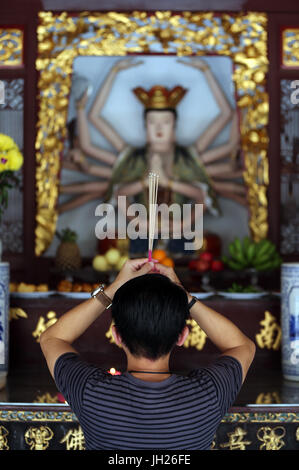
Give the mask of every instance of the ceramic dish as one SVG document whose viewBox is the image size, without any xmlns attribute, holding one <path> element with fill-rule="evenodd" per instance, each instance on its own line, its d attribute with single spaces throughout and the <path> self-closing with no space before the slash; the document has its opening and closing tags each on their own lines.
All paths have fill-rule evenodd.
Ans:
<svg viewBox="0 0 299 470">
<path fill-rule="evenodd" d="M 218 291 L 217 294 L 230 299 L 247 300 L 260 298 L 268 294 L 264 291 L 251 293 L 232 292 L 222 291 Z"/>
<path fill-rule="evenodd" d="M 196 298 L 200 299 L 204 299 L 212 296 L 216 294 L 213 292 L 196 292 L 194 293 L 190 293 L 190 295 L 194 296 Z"/>
<path fill-rule="evenodd" d="M 36 291 L 32 291 L 34 292 L 10 292 L 10 296 L 12 297 L 19 298 L 34 298 L 36 299 L 41 298 L 45 298 L 50 296 L 56 294 L 56 291 L 40 291 L 42 292 Z"/>
</svg>

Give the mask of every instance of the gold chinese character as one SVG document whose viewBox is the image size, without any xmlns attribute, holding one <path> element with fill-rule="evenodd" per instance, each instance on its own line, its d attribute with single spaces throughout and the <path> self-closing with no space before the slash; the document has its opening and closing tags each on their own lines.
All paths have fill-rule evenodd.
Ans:
<svg viewBox="0 0 299 470">
<path fill-rule="evenodd" d="M 258 439 L 264 443 L 260 445 L 260 450 L 280 450 L 285 444 L 285 443 L 282 439 L 285 435 L 286 431 L 285 430 L 282 426 L 278 426 L 274 428 L 273 429 L 269 427 L 262 427 L 258 430 L 257 435 Z"/>
<path fill-rule="evenodd" d="M 281 327 L 277 324 L 276 319 L 269 311 L 265 311 L 265 318 L 260 323 L 263 327 L 260 331 L 256 336 L 256 342 L 260 348 L 265 348 L 269 349 L 278 350 L 280 346 L 281 340 Z"/>
<path fill-rule="evenodd" d="M 10 321 L 14 319 L 16 320 L 20 318 L 28 318 L 27 314 L 26 313 L 23 309 L 19 308 L 10 308 L 9 311 L 9 319 Z"/>
<path fill-rule="evenodd" d="M 121 348 L 121 345 L 116 344 L 116 343 L 113 337 L 112 332 L 112 327 L 114 324 L 113 320 L 110 325 L 109 330 L 107 331 L 105 336 L 109 339 L 110 343 L 114 343 L 115 344 L 119 347 Z"/>
<path fill-rule="evenodd" d="M 80 426 L 78 429 L 70 429 L 68 432 L 60 442 L 61 443 L 66 443 L 66 449 L 69 450 L 85 450 L 85 441 L 83 432 Z"/>
<path fill-rule="evenodd" d="M 299 441 L 299 426 L 296 430 L 296 440 Z"/>
<path fill-rule="evenodd" d="M 205 332 L 201 329 L 194 319 L 188 319 L 186 323 L 191 326 L 191 328 L 189 334 L 186 339 L 183 345 L 183 346 L 187 348 L 190 347 L 194 347 L 199 350 L 202 350 L 205 344 L 207 336 Z"/>
<path fill-rule="evenodd" d="M 210 450 L 217 450 L 216 447 L 216 440 L 215 442 L 216 435 L 214 439 L 215 440 L 213 440 L 211 445 Z"/>
<path fill-rule="evenodd" d="M 50 428 L 46 426 L 40 426 L 39 428 L 31 427 L 26 431 L 25 436 L 25 442 L 30 446 L 30 450 L 44 450 L 48 448 L 49 444 L 49 442 L 52 438 L 54 434 Z"/>
<path fill-rule="evenodd" d="M 279 403 L 281 402 L 280 397 L 278 392 L 274 391 L 275 392 L 260 393 L 258 396 L 256 400 L 256 404 L 264 404 Z"/>
<path fill-rule="evenodd" d="M 44 317 L 40 317 L 36 327 L 32 334 L 36 339 L 37 343 L 38 341 L 39 343 L 41 334 L 49 327 L 53 325 L 57 321 L 56 314 L 54 311 L 49 311 L 47 314 L 48 322 Z"/>
<path fill-rule="evenodd" d="M 0 426 L 0 450 L 9 450 L 8 442 L 7 440 L 7 436 L 9 433 L 7 429 L 3 426 Z"/>
<path fill-rule="evenodd" d="M 244 441 L 243 439 L 247 432 L 242 429 L 243 428 L 237 427 L 234 432 L 228 433 L 229 438 L 229 442 L 222 444 L 219 445 L 222 447 L 229 447 L 230 450 L 246 450 L 246 446 L 250 445 L 252 441 Z"/>
</svg>

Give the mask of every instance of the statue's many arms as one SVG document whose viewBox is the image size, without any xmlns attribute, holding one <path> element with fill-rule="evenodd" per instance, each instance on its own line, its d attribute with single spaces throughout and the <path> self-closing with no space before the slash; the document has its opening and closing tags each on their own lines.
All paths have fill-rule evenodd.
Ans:
<svg viewBox="0 0 299 470">
<path fill-rule="evenodd" d="M 218 215 L 220 211 L 217 199 L 218 194 L 246 206 L 246 188 L 240 181 L 243 171 L 236 158 L 239 148 L 238 113 L 232 109 L 208 65 L 201 58 L 193 58 L 188 61 L 177 61 L 197 69 L 204 74 L 220 110 L 219 114 L 189 148 L 177 145 L 175 133 L 177 113 L 175 108 L 186 92 L 182 87 L 178 86 L 170 90 L 157 85 L 147 91 L 140 87 L 134 89 L 135 96 L 141 101 L 145 109 L 144 115 L 146 130 L 146 142 L 144 148 L 132 148 L 100 114 L 107 100 L 117 74 L 126 69 L 137 66 L 141 63 L 130 58 L 120 60 L 112 67 L 98 93 L 88 116 L 86 114 L 87 91 L 76 103 L 78 136 L 73 142 L 73 147 L 63 161 L 63 167 L 99 177 L 99 180 L 64 185 L 60 185 L 60 193 L 76 195 L 72 199 L 58 206 L 59 213 L 73 209 L 92 200 L 108 199 L 123 195 L 133 200 L 148 203 L 146 198 L 149 170 L 159 174 L 159 189 L 158 202 L 202 203 L 205 211 Z M 115 153 L 100 148 L 92 144 L 89 133 L 88 119 L 115 149 Z M 208 149 L 217 136 L 230 121 L 231 124 L 228 142 L 217 147 Z M 103 164 L 91 164 L 85 157 L 91 157 Z"/>
</svg>

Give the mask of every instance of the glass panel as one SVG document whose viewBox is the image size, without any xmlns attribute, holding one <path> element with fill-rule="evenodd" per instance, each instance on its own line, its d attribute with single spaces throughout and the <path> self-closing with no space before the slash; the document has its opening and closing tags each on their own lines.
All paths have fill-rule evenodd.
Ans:
<svg viewBox="0 0 299 470">
<path fill-rule="evenodd" d="M 0 66 L 18 66 L 23 64 L 23 31 L 19 29 L 15 29 L 9 28 L 4 29 L 0 28 Z"/>
<path fill-rule="evenodd" d="M 299 253 L 299 106 L 295 98 L 294 81 L 283 79 L 281 82 L 281 120 L 280 145 L 281 165 L 281 213 L 282 217 L 281 232 L 281 254 L 294 254 Z"/>
<path fill-rule="evenodd" d="M 294 68 L 299 67 L 299 28 L 288 28 L 283 30 L 282 35 L 282 66 Z"/>
<path fill-rule="evenodd" d="M 0 227 L 0 237 L 2 241 L 3 251 L 18 253 L 23 252 L 23 194 L 22 190 L 23 182 L 23 175 L 22 168 L 14 174 L 20 179 L 20 187 L 9 189 L 8 196 L 8 206 L 4 213 Z M 5 90 L 5 100 L 4 104 L 0 104 L 0 132 L 12 137 L 23 154 L 23 99 L 24 79 L 8 79 L 3 81 Z"/>
</svg>

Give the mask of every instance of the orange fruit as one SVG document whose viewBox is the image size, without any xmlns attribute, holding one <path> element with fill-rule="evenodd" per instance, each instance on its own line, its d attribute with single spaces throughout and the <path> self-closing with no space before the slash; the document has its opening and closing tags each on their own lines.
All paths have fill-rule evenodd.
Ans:
<svg viewBox="0 0 299 470">
<path fill-rule="evenodd" d="M 174 260 L 168 257 L 167 257 L 160 263 L 163 264 L 165 266 L 172 267 L 176 266 L 175 265 L 174 261 L 172 261 Z"/>
<path fill-rule="evenodd" d="M 160 262 L 158 263 L 162 263 L 162 262 L 167 256 L 165 250 L 161 249 L 154 249 L 152 253 L 152 258 L 158 261 Z"/>
</svg>

